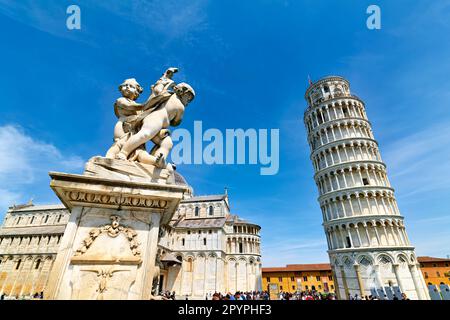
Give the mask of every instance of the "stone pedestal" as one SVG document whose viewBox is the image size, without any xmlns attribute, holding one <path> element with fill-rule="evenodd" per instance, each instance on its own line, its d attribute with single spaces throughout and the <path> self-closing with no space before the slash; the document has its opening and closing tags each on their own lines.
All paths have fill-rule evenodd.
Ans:
<svg viewBox="0 0 450 320">
<path fill-rule="evenodd" d="M 63 237 L 44 295 L 45 299 L 152 299 L 152 286 L 153 278 L 158 276 L 158 269 L 155 265 L 160 227 L 170 221 L 187 187 L 174 184 L 173 172 L 126 161 L 108 159 L 95 157 L 88 162 L 83 175 L 68 174 L 51 172 L 51 187 L 72 214 Z"/>
</svg>

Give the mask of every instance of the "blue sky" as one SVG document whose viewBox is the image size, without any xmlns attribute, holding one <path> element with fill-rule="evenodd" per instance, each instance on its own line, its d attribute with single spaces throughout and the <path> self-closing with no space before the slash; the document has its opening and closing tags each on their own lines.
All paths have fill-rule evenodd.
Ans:
<svg viewBox="0 0 450 320">
<path fill-rule="evenodd" d="M 2 95 L 0 126 L 0 200 L 1 219 L 9 205 L 34 199 L 34 203 L 56 203 L 57 199 L 49 187 L 48 170 L 82 173 L 84 163 L 92 156 L 104 154 L 111 143 L 114 122 L 113 103 L 119 95 L 117 87 L 125 78 L 135 77 L 145 89 L 141 99 L 148 97 L 150 86 L 168 66 L 180 67 L 176 80 L 189 82 L 198 94 L 186 113 L 181 127 L 192 129 L 194 120 L 203 120 L 203 128 L 257 128 L 280 128 L 280 170 L 276 176 L 261 176 L 257 165 L 185 165 L 177 167 L 199 195 L 220 193 L 228 186 L 232 212 L 262 225 L 263 260 L 266 267 L 294 263 L 327 262 L 326 244 L 303 121 L 308 74 L 314 80 L 333 73 L 350 79 L 352 92 L 364 100 L 401 210 L 406 219 L 408 233 L 419 255 L 444 256 L 450 254 L 450 213 L 447 199 L 450 194 L 450 45 L 448 39 L 450 28 L 450 1 L 354 1 L 350 0 L 332 1 L 208 1 L 204 0 L 126 1 L 50 1 L 32 0 L 10 1 L 0 0 L 0 30 L 2 37 L 0 82 Z M 382 30 L 366 29 L 366 9 L 371 4 L 380 5 L 382 15 Z M 81 7 L 81 30 L 67 30 L 66 25 L 66 7 L 75 3 Z"/>
</svg>

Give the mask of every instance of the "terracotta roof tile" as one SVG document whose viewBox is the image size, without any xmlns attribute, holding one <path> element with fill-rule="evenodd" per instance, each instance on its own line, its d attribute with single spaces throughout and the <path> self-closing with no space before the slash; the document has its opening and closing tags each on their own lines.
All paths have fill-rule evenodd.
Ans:
<svg viewBox="0 0 450 320">
<path fill-rule="evenodd" d="M 417 260 L 420 262 L 450 262 L 450 259 L 445 258 L 441 258 L 426 256 L 422 256 L 417 258 Z"/>
</svg>

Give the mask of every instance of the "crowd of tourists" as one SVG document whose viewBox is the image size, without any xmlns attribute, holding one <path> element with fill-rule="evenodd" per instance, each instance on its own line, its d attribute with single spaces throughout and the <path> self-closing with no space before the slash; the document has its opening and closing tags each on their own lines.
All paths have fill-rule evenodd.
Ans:
<svg viewBox="0 0 450 320">
<path fill-rule="evenodd" d="M 8 295 L 4 294 L 0 295 L 0 300 L 34 300 L 43 299 L 44 295 L 43 296 L 43 292 L 39 292 L 41 293 L 36 293 L 32 295 Z"/>
<path fill-rule="evenodd" d="M 357 294 L 353 295 L 355 296 L 350 295 L 349 298 L 349 300 L 410 300 L 405 293 L 402 293 L 400 298 L 396 296 L 393 296 L 392 299 L 389 299 L 386 294 L 382 299 L 380 297 L 372 295 L 366 296 L 368 295 L 362 296 L 362 297 Z"/>
<path fill-rule="evenodd" d="M 336 296 L 334 294 L 330 293 L 321 293 L 316 291 L 310 290 L 307 290 L 303 291 L 297 291 L 294 293 L 284 292 L 280 292 L 278 295 L 278 300 L 336 300 Z"/>
<path fill-rule="evenodd" d="M 293 293 L 280 291 L 277 295 L 272 295 L 272 299 L 274 298 L 278 300 L 338 300 L 336 294 L 330 292 L 326 293 L 313 290 L 307 290 L 303 291 L 297 291 Z M 224 294 L 216 292 L 215 293 L 206 295 L 206 300 L 271 300 L 271 297 L 268 291 L 254 291 L 250 292 L 237 292 L 233 294 L 231 293 Z M 349 296 L 349 300 L 390 300 L 386 295 L 381 298 L 377 296 L 371 295 L 360 296 L 357 294 Z M 409 300 L 405 293 L 402 293 L 401 297 L 393 296 L 391 300 Z"/>
<path fill-rule="evenodd" d="M 206 294 L 206 300 L 270 300 L 269 292 L 265 291 L 257 291 L 241 292 L 239 291 L 233 294 L 229 292 L 226 294 L 224 294 L 216 292 L 210 295 Z"/>
</svg>

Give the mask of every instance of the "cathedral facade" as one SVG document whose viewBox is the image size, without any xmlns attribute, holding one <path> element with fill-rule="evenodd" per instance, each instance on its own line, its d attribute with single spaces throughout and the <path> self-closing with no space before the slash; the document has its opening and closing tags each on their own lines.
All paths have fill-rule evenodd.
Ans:
<svg viewBox="0 0 450 320">
<path fill-rule="evenodd" d="M 231 214 L 228 194 L 200 196 L 194 196 L 191 192 L 186 194 L 169 224 L 161 230 L 158 243 L 158 253 L 159 276 L 154 279 L 157 283 L 158 291 L 174 291 L 178 297 L 193 299 L 202 299 L 215 292 L 229 292 L 261 290 L 262 282 L 261 278 L 260 227 Z M 46 285 L 59 249 L 61 240 L 70 217 L 70 213 L 63 204 L 47 205 L 36 205 L 30 204 L 10 207 L 6 215 L 0 233 L 0 295 L 11 296 L 28 296 L 43 292 L 45 296 Z M 177 173 L 178 184 L 186 184 L 185 180 Z"/>
</svg>

